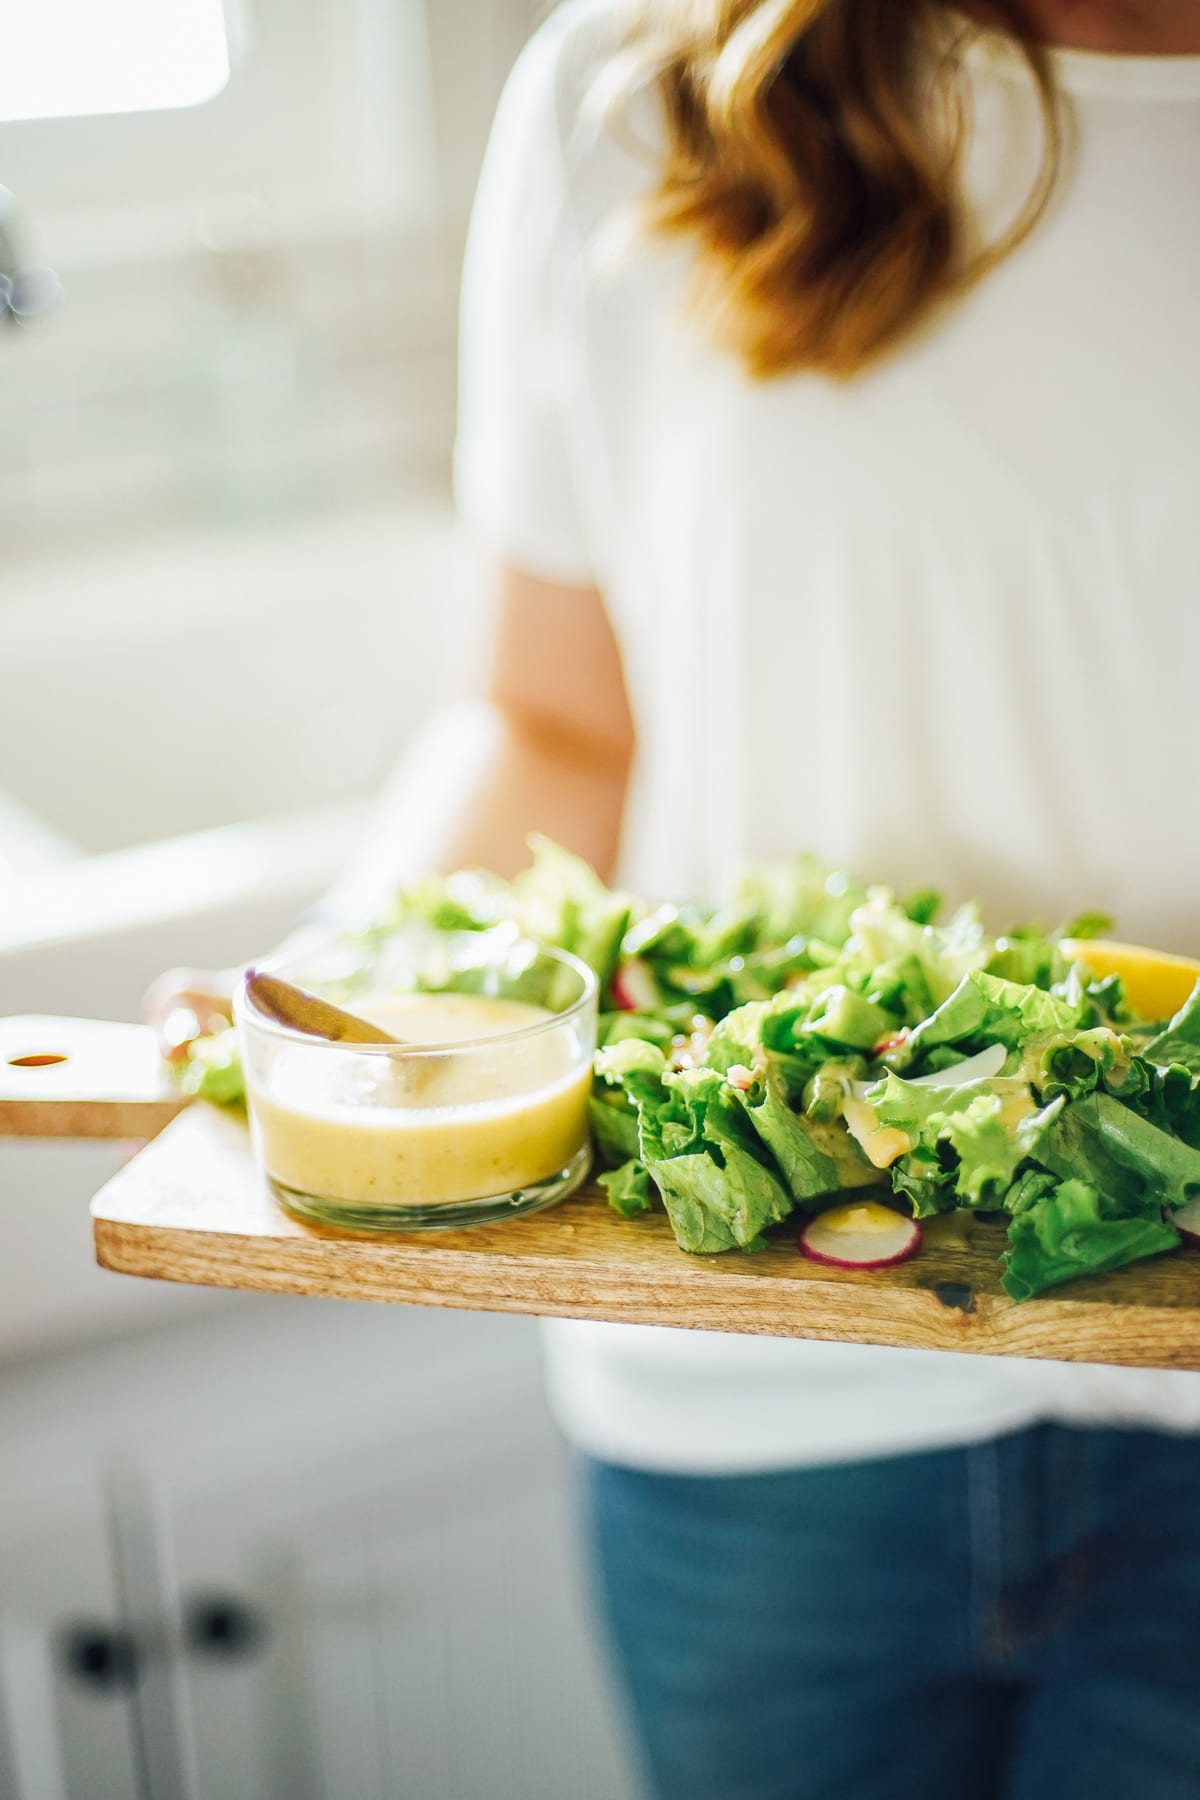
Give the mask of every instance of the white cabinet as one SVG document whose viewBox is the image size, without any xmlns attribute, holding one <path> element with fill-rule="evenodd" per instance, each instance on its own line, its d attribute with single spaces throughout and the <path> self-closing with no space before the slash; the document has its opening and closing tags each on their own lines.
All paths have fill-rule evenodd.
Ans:
<svg viewBox="0 0 1200 1800">
<path fill-rule="evenodd" d="M 106 1518 L 98 1490 L 74 1493 L 64 1515 L 40 1530 L 28 1529 L 0 1543 L 0 1793 L 8 1800 L 119 1800 L 142 1800 L 134 1710 L 123 1657 L 129 1646 L 120 1634 L 121 1605 L 116 1591 Z M 5 1465 L 15 1447 L 5 1440 Z"/>
<path fill-rule="evenodd" d="M 0 1791 L 23 1800 L 632 1800 L 633 1789 L 588 1634 L 577 1574 L 565 1456 L 543 1409 L 533 1327 L 527 1322 L 307 1301 L 245 1301 L 213 1320 L 141 1335 L 93 1354 L 10 1372 L 0 1391 L 0 1642 L 41 1709 L 40 1725 L 5 1676 L 6 1711 L 0 1737 Z M 88 1620 L 132 1632 L 142 1658 L 132 1688 L 88 1686 L 64 1661 L 64 1632 Z"/>
</svg>

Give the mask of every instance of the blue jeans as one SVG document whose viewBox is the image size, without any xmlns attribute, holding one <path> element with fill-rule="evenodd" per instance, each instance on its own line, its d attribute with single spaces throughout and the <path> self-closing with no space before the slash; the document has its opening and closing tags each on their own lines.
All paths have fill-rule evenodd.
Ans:
<svg viewBox="0 0 1200 1800">
<path fill-rule="evenodd" d="M 1200 1440 L 1148 1432 L 1038 1427 L 968 1448 L 763 1475 L 702 1477 L 659 1475 L 585 1462 L 584 1493 L 596 1559 L 597 1594 L 657 1800 L 1113 1800 L 1197 1800 L 1200 1795 Z"/>
</svg>

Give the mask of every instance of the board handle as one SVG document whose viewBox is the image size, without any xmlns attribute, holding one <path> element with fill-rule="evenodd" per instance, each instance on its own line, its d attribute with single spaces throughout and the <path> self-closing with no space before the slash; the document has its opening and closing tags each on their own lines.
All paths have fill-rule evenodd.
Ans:
<svg viewBox="0 0 1200 1800">
<path fill-rule="evenodd" d="M 155 1135 L 190 1102 L 166 1072 L 153 1032 L 147 1026 L 40 1014 L 0 1018 L 0 1137 L 145 1140 Z"/>
</svg>

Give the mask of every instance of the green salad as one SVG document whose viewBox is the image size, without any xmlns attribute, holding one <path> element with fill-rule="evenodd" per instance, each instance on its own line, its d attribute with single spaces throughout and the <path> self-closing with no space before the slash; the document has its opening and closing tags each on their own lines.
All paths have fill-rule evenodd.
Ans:
<svg viewBox="0 0 1200 1800">
<path fill-rule="evenodd" d="M 789 1214 L 813 1215 L 869 1189 L 918 1220 L 959 1209 L 1008 1217 L 1003 1288 L 1020 1301 L 1078 1276 L 1106 1271 L 1180 1244 L 1173 1215 L 1200 1191 L 1200 983 L 1174 1019 L 1143 1021 L 1129 1008 L 1118 976 L 1098 979 L 1064 952 L 1063 939 L 1103 933 L 1109 922 L 1092 915 L 1048 934 L 1030 927 L 992 938 L 972 904 L 940 923 L 937 895 L 900 896 L 804 857 L 751 870 L 729 903 L 652 905 L 606 887 L 583 862 L 539 838 L 531 867 L 511 883 L 466 871 L 409 888 L 364 943 L 417 927 L 446 931 L 516 929 L 585 958 L 600 978 L 602 1010 L 591 1115 L 604 1192 L 617 1213 L 630 1217 L 663 1207 L 680 1247 L 690 1252 L 755 1251 Z M 228 1103 L 241 1093 L 234 1038 L 229 1034 L 196 1045 L 187 1078 L 199 1094 Z"/>
</svg>

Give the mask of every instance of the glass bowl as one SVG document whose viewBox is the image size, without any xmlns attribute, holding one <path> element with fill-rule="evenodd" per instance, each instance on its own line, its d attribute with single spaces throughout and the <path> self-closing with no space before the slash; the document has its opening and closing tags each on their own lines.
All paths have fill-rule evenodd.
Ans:
<svg viewBox="0 0 1200 1800">
<path fill-rule="evenodd" d="M 597 1029 L 597 982 L 589 967 L 566 953 L 500 931 L 375 939 L 344 937 L 261 963 L 260 968 L 379 1024 L 404 1043 L 361 1045 L 315 1038 L 279 1023 L 257 1009 L 243 985 L 234 999 L 254 1148 L 270 1186 L 285 1208 L 307 1220 L 355 1230 L 409 1230 L 490 1222 L 546 1207 L 583 1182 L 592 1162 L 586 1115 Z"/>
</svg>

